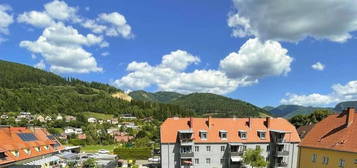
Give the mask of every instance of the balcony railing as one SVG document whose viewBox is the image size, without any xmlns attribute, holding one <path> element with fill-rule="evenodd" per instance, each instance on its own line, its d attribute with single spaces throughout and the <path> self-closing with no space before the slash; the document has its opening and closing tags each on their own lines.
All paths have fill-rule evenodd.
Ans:
<svg viewBox="0 0 357 168">
<path fill-rule="evenodd" d="M 242 156 L 244 152 L 243 151 L 240 151 L 236 152 L 231 152 L 231 156 Z"/>
<path fill-rule="evenodd" d="M 289 151 L 277 151 L 276 154 L 278 156 L 288 156 L 289 155 Z"/>
<path fill-rule="evenodd" d="M 188 158 L 194 157 L 194 153 L 192 152 L 182 152 L 184 153 L 180 153 L 181 157 Z"/>
</svg>

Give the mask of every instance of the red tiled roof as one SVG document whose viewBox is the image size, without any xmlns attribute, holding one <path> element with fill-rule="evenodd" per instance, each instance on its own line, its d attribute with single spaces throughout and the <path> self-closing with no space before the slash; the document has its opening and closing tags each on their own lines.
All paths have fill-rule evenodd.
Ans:
<svg viewBox="0 0 357 168">
<path fill-rule="evenodd" d="M 327 149 L 352 152 L 357 152 L 357 114 L 353 108 L 347 110 L 340 114 L 331 115 L 315 125 L 305 137 L 300 144 L 300 146 Z M 349 120 L 353 122 L 347 127 L 347 116 L 349 116 Z"/>
<path fill-rule="evenodd" d="M 233 142 L 270 142 L 270 135 L 268 131 L 274 130 L 289 132 L 285 135 L 284 139 L 289 142 L 300 142 L 300 139 L 296 130 L 294 126 L 285 119 L 281 118 L 270 118 L 270 125 L 268 129 L 266 125 L 267 118 L 198 118 L 167 118 L 161 126 L 161 143 L 176 143 L 179 130 L 192 130 L 193 132 L 194 142 L 201 143 Z M 219 136 L 219 130 L 223 130 L 227 131 L 227 140 L 222 140 Z M 200 130 L 207 131 L 207 140 L 200 139 L 199 134 Z M 241 139 L 238 135 L 238 131 L 247 131 L 247 139 Z M 259 139 L 257 131 L 263 131 L 267 132 L 265 139 Z M 192 128 L 190 128 L 190 123 L 192 120 Z M 250 119 L 251 125 L 248 124 Z"/>
<path fill-rule="evenodd" d="M 34 128 L 33 130 L 23 127 L 0 127 L 0 152 L 4 152 L 7 157 L 4 159 L 0 159 L 0 166 L 4 164 L 10 163 L 39 156 L 48 154 L 53 153 L 64 148 L 55 140 L 50 140 L 48 137 L 48 133 L 45 129 L 39 128 Z M 18 135 L 18 133 L 33 133 L 37 140 L 33 141 L 23 141 Z M 11 153 L 13 151 L 19 151 L 19 156 L 16 156 Z M 55 149 L 51 144 L 56 144 L 57 142 L 60 146 Z M 31 151 L 30 155 L 24 152 L 25 148 Z M 42 150 L 36 151 L 34 147 L 38 147 Z M 45 149 L 44 146 L 48 146 L 46 145 L 50 146 L 48 150 Z"/>
</svg>

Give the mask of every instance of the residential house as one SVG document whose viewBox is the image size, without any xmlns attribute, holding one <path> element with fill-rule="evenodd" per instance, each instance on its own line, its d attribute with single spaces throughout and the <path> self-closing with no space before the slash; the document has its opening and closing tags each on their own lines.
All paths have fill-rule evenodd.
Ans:
<svg viewBox="0 0 357 168">
<path fill-rule="evenodd" d="M 63 120 L 63 119 L 62 115 L 59 114 L 56 118 L 56 120 Z"/>
<path fill-rule="evenodd" d="M 20 113 L 16 118 L 19 120 L 25 119 L 30 120 L 32 119 L 32 117 L 31 113 L 27 112 L 20 112 Z"/>
<path fill-rule="evenodd" d="M 296 168 L 297 164 L 298 150 L 298 146 L 300 139 L 294 126 L 285 119 L 281 118 L 210 118 L 179 118 L 175 117 L 166 119 L 161 126 L 160 134 L 161 140 L 161 167 L 170 168 L 233 168 L 248 167 L 243 162 L 242 156 L 247 149 L 255 149 L 260 148 L 262 152 L 261 155 L 271 164 L 267 167 L 277 167 Z"/>
<path fill-rule="evenodd" d="M 52 117 L 50 116 L 46 116 L 45 119 L 47 121 L 52 121 Z"/>
<path fill-rule="evenodd" d="M 113 136 L 116 142 L 127 142 L 133 139 L 134 139 L 134 137 L 127 134 L 128 133 L 122 132 L 116 131 L 118 132 L 113 132 Z"/>
<path fill-rule="evenodd" d="M 78 133 L 77 138 L 82 140 L 86 139 L 86 134 L 82 133 L 83 134 L 79 134 Z"/>
<path fill-rule="evenodd" d="M 129 120 L 135 120 L 138 119 L 130 114 L 124 114 L 119 118 Z"/>
<path fill-rule="evenodd" d="M 82 128 L 75 128 L 71 127 L 67 127 L 64 129 L 64 133 L 67 135 L 75 134 L 78 135 L 83 133 L 83 132 Z"/>
<path fill-rule="evenodd" d="M 58 152 L 63 149 L 62 145 L 51 135 L 43 128 L 36 128 L 14 127 L 0 127 L 0 167 L 8 167 L 14 165 L 23 165 L 34 160 L 39 159 L 50 156 Z"/>
<path fill-rule="evenodd" d="M 38 115 L 36 118 L 36 120 L 40 121 L 41 122 L 46 122 L 44 117 L 42 115 Z"/>
<path fill-rule="evenodd" d="M 1 119 L 8 119 L 10 117 L 8 115 L 4 114 L 0 116 Z"/>
<path fill-rule="evenodd" d="M 111 120 L 111 124 L 115 125 L 119 123 L 118 118 L 114 118 Z"/>
<path fill-rule="evenodd" d="M 66 115 L 68 116 L 65 116 L 65 121 L 68 122 L 72 121 L 76 121 L 76 117 L 70 115 Z"/>
<path fill-rule="evenodd" d="M 299 163 L 298 168 L 307 168 L 311 167 L 316 168 L 353 168 L 357 167 L 357 116 L 356 112 L 354 108 L 348 108 L 340 114 L 336 114 L 330 115 L 326 118 L 315 125 L 307 134 L 302 141 L 299 146 Z"/>
<path fill-rule="evenodd" d="M 90 117 L 90 119 L 89 117 L 87 121 L 90 123 L 96 123 L 97 121 L 97 119 L 93 117 Z"/>
</svg>

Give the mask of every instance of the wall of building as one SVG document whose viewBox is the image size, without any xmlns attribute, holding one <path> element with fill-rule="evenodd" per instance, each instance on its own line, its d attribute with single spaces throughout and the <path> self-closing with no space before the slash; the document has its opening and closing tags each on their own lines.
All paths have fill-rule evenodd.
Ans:
<svg viewBox="0 0 357 168">
<path fill-rule="evenodd" d="M 180 152 L 179 148 L 179 144 L 161 144 L 161 167 L 164 168 L 179 168 L 179 152 Z"/>
<path fill-rule="evenodd" d="M 345 160 L 345 164 L 344 168 L 353 168 L 357 167 L 357 163 L 356 165 L 355 161 L 357 158 L 357 153 L 344 152 L 329 150 L 321 149 L 317 149 L 304 147 L 300 147 L 299 150 L 300 150 L 299 155 L 299 168 L 306 168 L 310 167 L 317 168 L 336 168 L 340 166 L 338 166 L 340 158 Z M 324 156 L 329 158 L 329 161 L 327 165 L 323 165 L 323 158 Z M 312 158 L 313 154 L 317 154 L 317 157 L 316 162 L 312 162 Z"/>
</svg>

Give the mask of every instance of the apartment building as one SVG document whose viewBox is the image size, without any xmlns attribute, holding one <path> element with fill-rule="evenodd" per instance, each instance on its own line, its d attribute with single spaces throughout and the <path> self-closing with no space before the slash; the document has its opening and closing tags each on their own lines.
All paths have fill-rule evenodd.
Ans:
<svg viewBox="0 0 357 168">
<path fill-rule="evenodd" d="M 357 114 L 354 108 L 347 108 L 343 113 L 331 115 L 315 125 L 307 134 L 304 138 L 299 146 L 300 151 L 299 156 L 299 168 L 306 168 L 310 167 L 317 168 L 357 168 Z"/>
<path fill-rule="evenodd" d="M 298 146 L 300 139 L 294 126 L 286 120 L 282 118 L 210 118 L 176 118 L 168 118 L 161 126 L 160 135 L 161 133 L 161 167 L 166 168 L 236 168 L 247 167 L 243 162 L 242 157 L 247 149 L 261 148 L 263 155 L 269 163 L 268 167 L 281 168 L 296 168 L 297 164 Z"/>
</svg>

